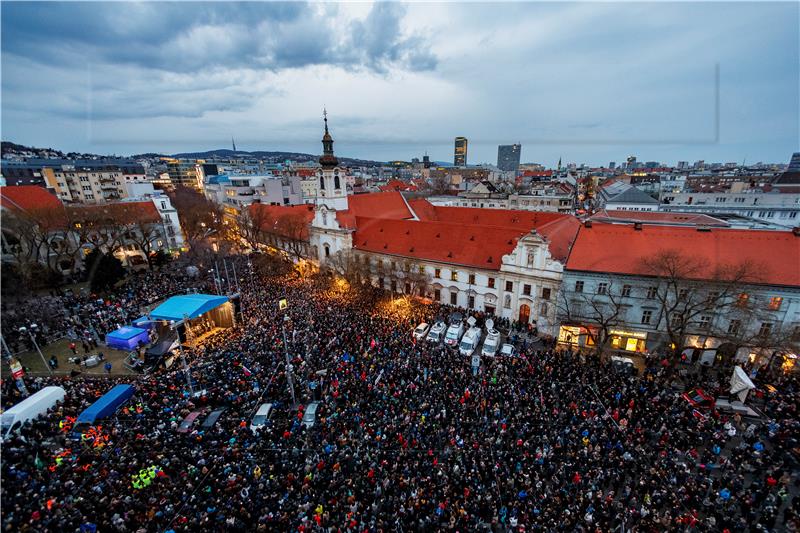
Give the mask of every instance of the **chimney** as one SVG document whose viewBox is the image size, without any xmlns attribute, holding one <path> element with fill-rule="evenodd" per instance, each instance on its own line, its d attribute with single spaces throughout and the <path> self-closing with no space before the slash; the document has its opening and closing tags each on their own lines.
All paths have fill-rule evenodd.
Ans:
<svg viewBox="0 0 800 533">
<path fill-rule="evenodd" d="M 584 223 L 584 227 L 587 228 L 592 228 L 592 221 L 590 220 L 586 220 Z"/>
<path fill-rule="evenodd" d="M 640 222 L 635 222 L 634 225 L 634 230 L 638 231 L 642 231 L 643 227 L 643 224 Z"/>
</svg>

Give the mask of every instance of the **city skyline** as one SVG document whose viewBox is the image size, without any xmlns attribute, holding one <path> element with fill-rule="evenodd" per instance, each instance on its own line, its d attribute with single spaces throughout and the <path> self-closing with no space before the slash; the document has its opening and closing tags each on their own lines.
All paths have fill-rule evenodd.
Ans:
<svg viewBox="0 0 800 533">
<path fill-rule="evenodd" d="M 469 140 L 469 164 L 495 161 L 498 145 L 522 143 L 523 161 L 555 166 L 558 159 L 599 166 L 636 154 L 640 161 L 720 161 L 785 163 L 798 148 L 798 5 L 793 3 L 643 4 L 464 4 L 453 10 L 453 4 L 118 4 L 20 3 L 2 4 L 3 139 L 27 145 L 82 152 L 130 154 L 154 151 L 168 153 L 228 148 L 233 135 L 239 149 L 318 153 L 322 107 L 327 105 L 339 155 L 384 161 L 420 157 L 427 152 L 434 161 L 452 161 L 453 137 L 464 136 Z"/>
</svg>

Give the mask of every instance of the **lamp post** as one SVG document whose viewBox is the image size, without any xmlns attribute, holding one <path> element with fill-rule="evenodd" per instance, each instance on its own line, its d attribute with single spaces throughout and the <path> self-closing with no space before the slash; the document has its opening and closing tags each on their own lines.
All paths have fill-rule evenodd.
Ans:
<svg viewBox="0 0 800 533">
<path fill-rule="evenodd" d="M 186 359 L 185 354 L 180 336 L 176 328 L 176 333 L 178 333 L 178 343 L 179 351 L 181 356 L 183 368 L 188 387 L 189 387 L 190 395 L 194 395 L 194 389 L 192 384 L 190 370 Z M 183 325 L 184 323 L 185 333 L 189 327 L 188 316 L 184 315 Z"/>
<path fill-rule="evenodd" d="M 51 367 L 50 367 L 45 358 L 35 338 L 34 332 L 38 329 L 37 323 L 30 324 L 29 328 L 23 327 L 18 328 L 20 333 L 25 333 L 27 332 L 36 350 L 40 356 L 43 362 L 45 367 L 52 376 L 53 372 Z"/>
<path fill-rule="evenodd" d="M 285 355 L 286 362 L 287 378 L 291 396 L 293 408 L 297 405 L 292 374 L 292 367 L 289 353 L 285 328 L 286 324 L 289 320 L 289 316 L 284 315 L 282 323 L 282 331 Z M 286 309 L 288 305 L 285 299 L 282 299 L 279 304 L 279 309 Z"/>
</svg>

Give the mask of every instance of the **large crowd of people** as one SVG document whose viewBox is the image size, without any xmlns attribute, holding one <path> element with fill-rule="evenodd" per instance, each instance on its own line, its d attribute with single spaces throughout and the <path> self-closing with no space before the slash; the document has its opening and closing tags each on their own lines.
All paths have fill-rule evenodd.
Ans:
<svg viewBox="0 0 800 533">
<path fill-rule="evenodd" d="M 525 347 L 516 358 L 484 358 L 476 375 L 468 359 L 444 346 L 412 341 L 412 327 L 448 312 L 433 303 L 383 313 L 379 293 L 333 294 L 324 290 L 326 280 L 243 276 L 242 316 L 235 327 L 213 334 L 189 353 L 193 395 L 180 365 L 139 376 L 38 378 L 27 385 L 32 391 L 53 383 L 67 389 L 65 402 L 2 443 L 2 524 L 8 531 L 368 531 L 798 531 L 799 382 L 792 374 L 776 377 L 761 401 L 766 421 L 755 424 L 690 405 L 673 386 L 673 373 L 656 358 L 640 376 L 616 373 L 606 359 L 545 346 Z M 137 392 L 114 417 L 100 421 L 77 441 L 70 435 L 74 417 L 116 383 L 133 383 Z M 127 299 L 162 296 L 193 280 L 157 279 L 153 289 L 145 276 L 115 301 L 125 310 Z M 176 431 L 187 414 L 226 408 L 213 427 Z M 685 385 L 724 394 L 725 382 L 713 373 L 691 376 Z M 252 415 L 265 401 L 274 404 L 274 415 L 260 431 L 250 430 Z M 304 408 L 318 397 L 320 404 L 313 427 L 303 425 Z M 295 389 L 296 406 L 289 392 L 289 372 Z M 286 298 L 288 309 L 279 310 L 279 300 Z M 106 320 L 125 322 L 128 314 Z M 4 380 L 4 394 L 15 385 Z"/>
<path fill-rule="evenodd" d="M 162 267 L 158 270 L 140 272 L 132 274 L 121 287 L 102 297 L 90 292 L 83 293 L 70 290 L 53 290 L 50 294 L 33 297 L 20 301 L 5 299 L 2 303 L 2 336 L 11 351 L 17 352 L 32 349 L 31 332 L 39 344 L 45 344 L 61 338 L 67 338 L 80 343 L 84 341 L 103 339 L 105 334 L 127 324 L 141 315 L 142 309 L 166 296 L 173 295 L 199 285 L 198 280 L 187 274 L 183 264 L 173 263 Z M 26 331 L 19 331 L 22 326 Z"/>
</svg>

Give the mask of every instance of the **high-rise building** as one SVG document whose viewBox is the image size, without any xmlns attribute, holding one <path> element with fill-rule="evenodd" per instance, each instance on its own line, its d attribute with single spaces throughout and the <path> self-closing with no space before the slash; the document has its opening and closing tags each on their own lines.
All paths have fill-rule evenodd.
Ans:
<svg viewBox="0 0 800 533">
<path fill-rule="evenodd" d="M 521 152 L 521 144 L 513 144 L 511 145 L 500 145 L 498 148 L 497 166 L 499 170 L 506 171 L 512 171 L 516 172 L 519 168 Z"/>
<path fill-rule="evenodd" d="M 454 156 L 454 165 L 462 167 L 467 165 L 468 141 L 466 137 L 455 137 Z"/>
<path fill-rule="evenodd" d="M 636 156 L 630 156 L 627 158 L 626 163 L 626 169 L 631 169 L 635 167 L 636 165 L 637 160 Z"/>
<path fill-rule="evenodd" d="M 609 164 L 609 168 L 610 170 L 614 170 L 616 167 L 616 162 L 612 161 Z"/>
<path fill-rule="evenodd" d="M 792 156 L 789 164 L 786 172 L 800 172 L 800 152 L 795 152 Z"/>
<path fill-rule="evenodd" d="M 425 169 L 431 168 L 431 163 L 430 158 L 427 153 L 423 156 L 423 168 L 427 168 Z"/>
<path fill-rule="evenodd" d="M 179 185 L 193 188 L 202 192 L 204 185 L 204 175 L 202 165 L 206 162 L 203 160 L 186 160 L 170 158 L 161 158 L 166 165 L 171 188 Z"/>
</svg>

